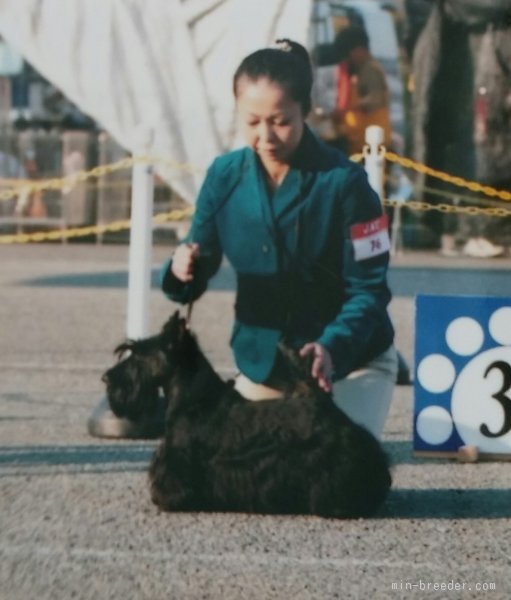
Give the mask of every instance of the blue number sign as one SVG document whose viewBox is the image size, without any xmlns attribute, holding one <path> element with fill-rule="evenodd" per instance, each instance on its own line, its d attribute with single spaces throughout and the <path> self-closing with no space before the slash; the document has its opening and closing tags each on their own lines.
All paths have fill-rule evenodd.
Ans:
<svg viewBox="0 0 511 600">
<path fill-rule="evenodd" d="M 482 454 L 511 454 L 511 299 L 499 297 L 457 296 L 431 296 L 423 295 L 416 298 L 416 308 L 414 446 L 414 451 L 436 453 L 455 452 L 463 445 L 476 446 Z"/>
</svg>

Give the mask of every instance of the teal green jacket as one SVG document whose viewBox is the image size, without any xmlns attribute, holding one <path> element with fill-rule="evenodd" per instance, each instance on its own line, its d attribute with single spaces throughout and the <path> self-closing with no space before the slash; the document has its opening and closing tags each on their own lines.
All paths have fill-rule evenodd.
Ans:
<svg viewBox="0 0 511 600">
<path fill-rule="evenodd" d="M 194 281 L 190 284 L 182 283 L 173 276 L 169 260 L 162 269 L 162 290 L 174 301 L 186 303 L 201 296 L 226 255 L 237 276 L 237 291 L 231 344 L 238 369 L 255 382 L 265 382 L 272 368 L 280 338 L 297 348 L 310 341 L 317 341 L 329 350 L 334 364 L 334 379 L 342 378 L 380 354 L 392 344 L 394 332 L 386 309 L 391 296 L 385 279 L 389 260 L 387 231 L 382 229 L 382 208 L 378 196 L 370 189 L 364 169 L 348 160 L 343 154 L 320 141 L 306 128 L 302 139 L 292 158 L 291 167 L 281 185 L 270 196 L 259 159 L 251 148 L 231 152 L 216 159 L 208 171 L 199 195 L 188 240 L 200 244 L 200 256 L 194 268 Z"/>
</svg>

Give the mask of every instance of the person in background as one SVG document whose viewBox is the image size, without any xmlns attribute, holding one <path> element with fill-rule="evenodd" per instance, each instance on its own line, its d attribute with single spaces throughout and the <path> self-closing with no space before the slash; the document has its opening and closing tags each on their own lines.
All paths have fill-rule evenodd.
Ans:
<svg viewBox="0 0 511 600">
<path fill-rule="evenodd" d="M 8 152 L 0 151 L 0 190 L 10 189 L 15 185 L 25 182 L 28 178 L 27 172 L 24 166 L 16 156 Z M 0 216 L 12 216 L 15 212 L 20 201 L 20 196 L 24 198 L 29 196 L 26 194 L 22 194 L 16 199 L 11 199 L 6 201 L 0 202 Z"/>
<path fill-rule="evenodd" d="M 353 25 L 341 30 L 337 35 L 334 44 L 334 51 L 338 62 L 337 69 L 337 101 L 335 110 L 331 116 L 337 136 L 331 143 L 350 156 L 361 151 L 365 143 L 365 129 L 371 125 L 378 125 L 384 129 L 384 143 L 388 149 L 391 144 L 391 130 L 389 106 L 389 92 L 383 67 L 370 53 L 368 36 L 363 26 Z"/>
<path fill-rule="evenodd" d="M 407 51 L 412 62 L 413 82 L 412 157 L 417 162 L 449 175 L 505 190 L 511 167 L 511 154 L 505 150 L 511 143 L 511 123 L 508 98 L 510 89 L 509 66 L 511 58 L 510 31 L 511 9 L 502 2 L 472 2 L 468 0 L 407 0 L 409 23 L 415 23 L 408 35 Z M 463 214 L 455 207 L 486 207 L 486 201 L 481 193 L 459 188 L 437 178 L 418 173 L 415 177 L 417 200 L 423 199 L 431 204 L 452 203 L 453 207 L 449 212 L 427 211 L 422 218 L 423 225 L 438 237 L 440 255 L 447 257 L 496 258 L 506 253 L 509 238 L 499 224 L 504 225 L 505 220 L 478 214 Z"/>
</svg>

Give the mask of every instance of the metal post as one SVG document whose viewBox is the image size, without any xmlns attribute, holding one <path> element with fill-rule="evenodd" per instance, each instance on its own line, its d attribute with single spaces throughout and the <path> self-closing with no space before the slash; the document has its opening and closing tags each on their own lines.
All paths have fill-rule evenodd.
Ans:
<svg viewBox="0 0 511 600">
<path fill-rule="evenodd" d="M 368 176 L 369 183 L 376 192 L 383 203 L 384 196 L 385 159 L 384 134 L 384 130 L 380 126 L 374 125 L 367 128 L 365 134 L 366 145 L 364 149 L 365 168 Z M 398 238 L 401 234 L 401 206 L 394 208 L 390 254 L 395 255 L 398 251 Z"/>
<path fill-rule="evenodd" d="M 364 148 L 365 168 L 368 175 L 368 180 L 371 186 L 379 196 L 382 201 L 384 197 L 384 179 L 385 151 L 383 146 L 384 138 L 384 130 L 380 126 L 372 125 L 367 128 L 365 134 L 366 145 Z"/>
<path fill-rule="evenodd" d="M 129 262 L 128 302 L 127 311 L 127 337 L 133 339 L 139 339 L 147 336 L 149 332 L 149 299 L 151 283 L 152 249 L 152 228 L 154 188 L 153 169 L 150 165 L 142 164 L 134 164 L 132 174 L 131 226 L 130 235 Z M 145 135 L 144 143 L 140 145 L 146 152 L 150 141 L 149 135 Z"/>
<path fill-rule="evenodd" d="M 392 230 L 391 245 L 390 252 L 391 256 L 395 256 L 401 253 L 402 245 L 402 232 L 401 227 L 402 223 L 401 214 L 402 203 L 401 202 L 397 205 L 395 205 L 394 210 L 392 224 Z"/>
<path fill-rule="evenodd" d="M 129 271 L 126 331 L 128 338 L 137 339 L 147 337 L 149 330 L 149 303 L 151 280 L 152 252 L 152 227 L 154 184 L 152 166 L 141 163 L 133 166 L 132 177 L 131 222 L 129 257 Z M 87 425 L 89 434 L 98 437 L 124 437 L 129 438 L 154 437 L 155 425 L 151 418 L 132 421 L 126 417 L 118 418 L 111 411 L 107 397 L 105 395 L 90 415 Z M 137 141 L 143 142 L 135 145 L 146 153 L 150 143 L 149 132 L 145 131 L 143 136 L 138 136 Z"/>
</svg>

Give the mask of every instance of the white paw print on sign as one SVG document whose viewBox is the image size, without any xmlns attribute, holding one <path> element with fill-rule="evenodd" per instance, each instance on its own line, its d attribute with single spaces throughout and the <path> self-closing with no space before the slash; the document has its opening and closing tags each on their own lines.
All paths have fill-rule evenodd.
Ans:
<svg viewBox="0 0 511 600">
<path fill-rule="evenodd" d="M 441 406 L 430 405 L 419 412 L 416 423 L 417 433 L 424 442 L 433 446 L 440 445 L 448 441 L 455 427 L 464 444 L 477 446 L 482 453 L 511 453 L 511 307 L 505 306 L 494 310 L 489 319 L 488 328 L 492 341 L 498 346 L 482 351 L 486 335 L 480 323 L 471 317 L 457 317 L 448 324 L 445 334 L 447 345 L 453 354 L 468 360 L 458 374 L 450 358 L 442 354 L 430 354 L 422 359 L 417 368 L 418 383 L 430 394 L 440 394 L 451 390 L 451 412 Z"/>
</svg>

